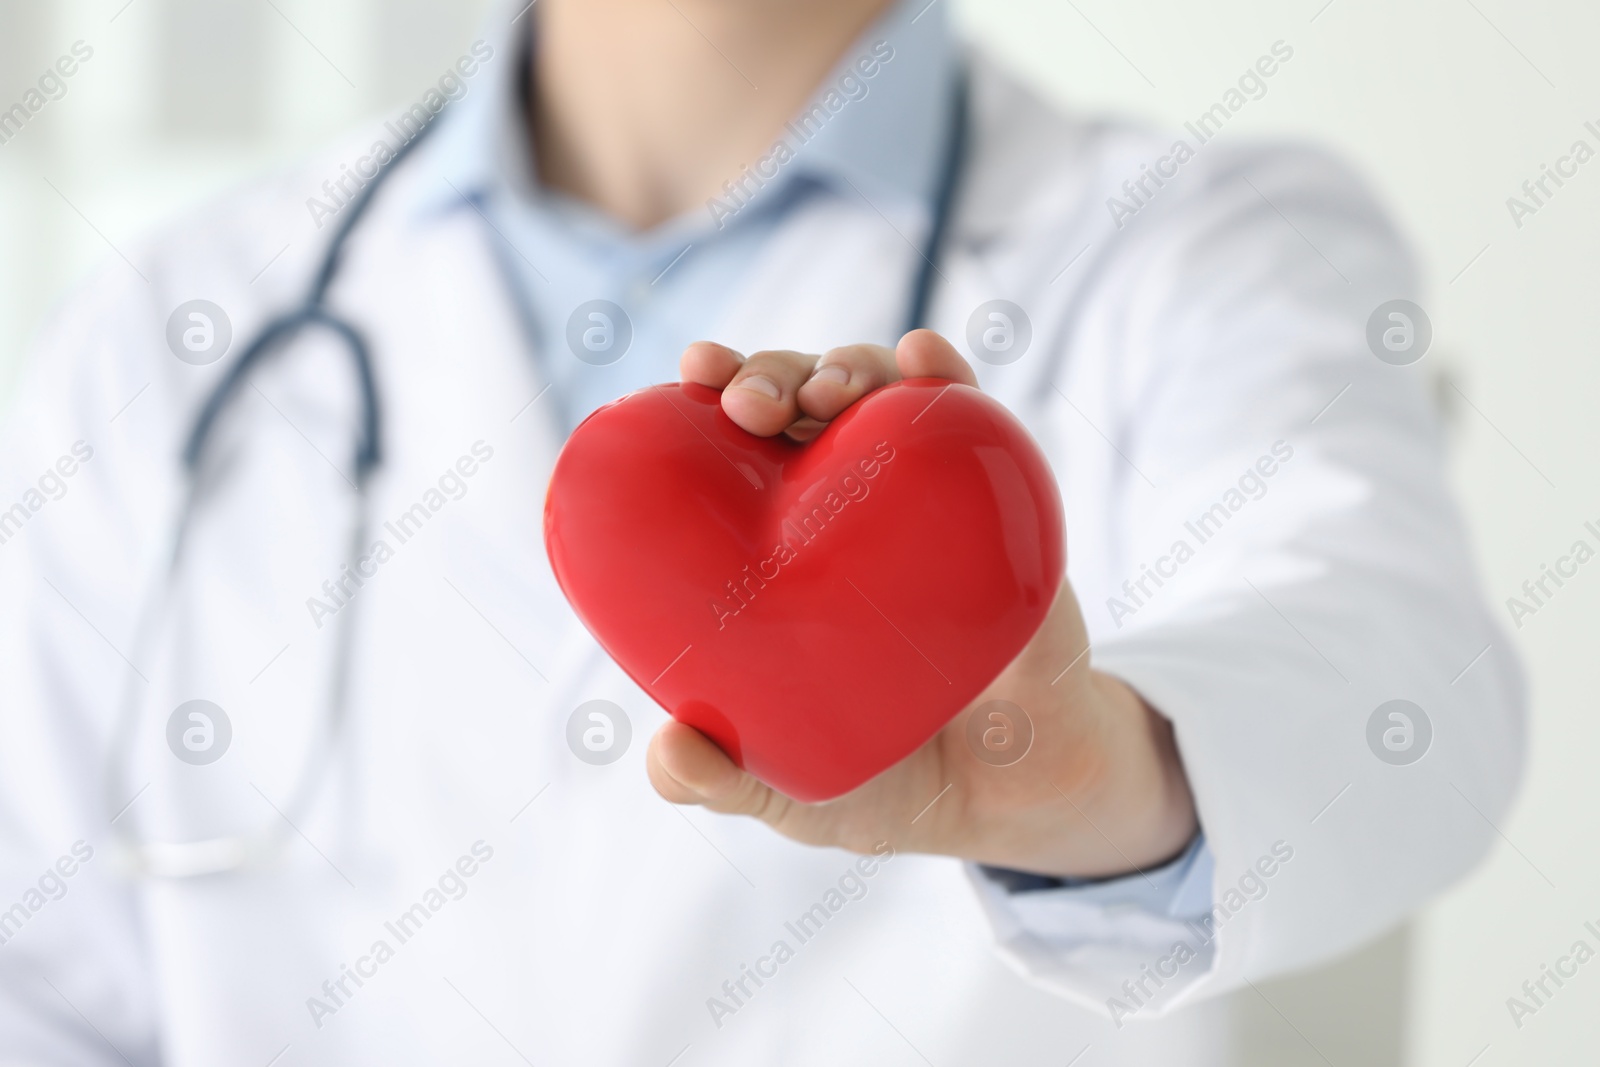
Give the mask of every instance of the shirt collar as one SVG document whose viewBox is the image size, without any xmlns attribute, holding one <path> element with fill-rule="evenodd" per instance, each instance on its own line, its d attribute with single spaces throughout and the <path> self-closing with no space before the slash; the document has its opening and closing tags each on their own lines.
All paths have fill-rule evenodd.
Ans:
<svg viewBox="0 0 1600 1067">
<path fill-rule="evenodd" d="M 862 195 L 875 205 L 927 206 L 934 197 L 947 133 L 958 57 L 941 7 L 926 0 L 902 0 L 888 10 L 852 44 L 805 109 L 787 123 L 782 138 L 795 150 L 795 173 L 818 180 L 847 196 Z"/>
<path fill-rule="evenodd" d="M 497 4 L 478 40 L 491 55 L 480 64 L 477 78 L 466 82 L 466 94 L 447 102 L 434 120 L 436 127 L 430 134 L 431 143 L 417 162 L 424 180 L 418 182 L 413 209 L 416 216 L 426 218 L 487 197 L 498 184 L 523 193 L 533 187 L 532 162 L 522 118 L 521 95 L 527 82 L 528 28 L 527 15 L 510 22 L 515 12 L 509 4 Z"/>
<path fill-rule="evenodd" d="M 845 196 L 861 196 L 880 211 L 927 213 L 940 180 L 938 171 L 950 125 L 951 88 L 959 58 L 941 7 L 923 0 L 899 0 L 853 42 L 807 106 L 790 119 L 769 152 L 750 167 L 737 185 L 724 186 L 724 203 L 775 204 L 796 185 L 808 181 Z M 473 53 L 491 52 L 453 100 L 428 91 L 430 97 L 443 100 L 428 150 L 417 163 L 430 172 L 416 186 L 414 214 L 422 219 L 503 193 L 521 200 L 540 200 L 521 102 L 528 76 L 529 34 L 525 17 L 510 18 L 525 5 L 516 0 L 493 14 Z M 682 230 L 688 219 L 664 223 L 665 229 Z M 403 121 L 387 124 L 392 137 L 402 133 Z M 706 224 L 716 220 L 716 207 L 708 205 Z"/>
</svg>

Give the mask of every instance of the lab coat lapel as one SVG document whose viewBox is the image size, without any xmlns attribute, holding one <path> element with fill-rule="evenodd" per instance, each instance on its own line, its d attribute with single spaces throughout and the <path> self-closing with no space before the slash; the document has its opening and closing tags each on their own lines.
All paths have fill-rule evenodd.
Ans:
<svg viewBox="0 0 1600 1067">
<path fill-rule="evenodd" d="M 568 772 L 569 754 L 553 751 L 551 721 L 567 714 L 593 685 L 597 669 L 608 662 L 560 594 L 544 551 L 541 520 L 545 489 L 564 435 L 559 418 L 485 240 L 493 240 L 476 216 L 461 212 L 420 225 L 410 220 L 372 227 L 372 246 L 361 254 L 366 266 L 350 271 L 349 300 L 368 311 L 386 410 L 384 474 L 373 489 L 376 525 L 396 539 L 403 531 L 399 520 L 465 456 L 478 468 L 460 502 L 450 499 L 428 530 L 424 574 L 406 576 L 431 601 L 436 595 L 478 639 L 473 657 L 504 676 L 528 703 L 521 713 L 539 723 L 533 758 L 551 774 Z M 403 623 L 394 639 L 416 641 Z M 400 551 L 425 543 L 421 536 Z M 529 766 L 530 778 L 546 772 Z M 498 646 L 492 655 L 480 646 Z"/>
</svg>

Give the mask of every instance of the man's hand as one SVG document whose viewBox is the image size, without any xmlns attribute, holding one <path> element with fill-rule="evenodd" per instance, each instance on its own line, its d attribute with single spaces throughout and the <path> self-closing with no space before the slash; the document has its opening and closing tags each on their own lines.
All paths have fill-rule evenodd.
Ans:
<svg viewBox="0 0 1600 1067">
<path fill-rule="evenodd" d="M 965 710 L 912 755 L 845 796 L 817 805 L 793 801 L 739 768 L 703 734 L 672 720 L 654 736 L 646 758 L 654 788 L 669 801 L 757 817 L 793 840 L 866 852 L 885 839 L 898 850 L 935 853 L 1042 874 L 1087 877 L 1119 875 L 1156 866 L 1180 852 L 1196 833 L 1196 812 L 1170 724 L 1121 681 L 1091 669 L 1085 625 L 1071 587 L 1064 581 L 1049 614 L 1031 642 L 974 703 L 1005 699 L 1023 709 L 1033 724 L 1033 745 L 1016 764 L 996 767 L 979 759 L 968 745 Z M 931 330 L 907 334 L 894 350 L 872 345 L 845 346 L 819 357 L 784 351 L 760 352 L 748 357 L 706 341 L 688 347 L 680 363 L 682 379 L 721 389 L 723 411 L 750 433 L 808 439 L 864 394 L 901 378 L 933 377 L 976 386 L 975 374 L 950 344 Z"/>
</svg>

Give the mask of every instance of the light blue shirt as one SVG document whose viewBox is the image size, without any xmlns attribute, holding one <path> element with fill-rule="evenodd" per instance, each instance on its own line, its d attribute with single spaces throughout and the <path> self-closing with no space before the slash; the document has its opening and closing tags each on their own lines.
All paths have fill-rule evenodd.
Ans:
<svg viewBox="0 0 1600 1067">
<path fill-rule="evenodd" d="M 940 8 L 903 0 L 890 9 L 849 48 L 807 109 L 786 125 L 781 141 L 745 174 L 730 178 L 722 196 L 641 234 L 536 180 L 522 102 L 526 85 L 527 34 L 498 36 L 495 54 L 462 97 L 441 113 L 426 164 L 437 171 L 438 182 L 424 181 L 416 210 L 425 217 L 444 212 L 478 212 L 505 270 L 541 375 L 568 432 L 596 407 L 636 389 L 678 378 L 678 357 L 689 343 L 706 338 L 759 253 L 805 197 L 864 198 L 886 216 L 908 220 L 907 232 L 925 232 L 930 224 L 950 130 L 959 53 Z M 1106 880 L 1065 880 L 980 867 L 992 883 L 1041 903 L 1046 896 L 1182 919 L 1203 916 L 1210 910 L 1212 859 L 1202 834 L 1178 858 L 1157 870 Z M 894 336 L 860 339 L 892 345 Z"/>
<path fill-rule="evenodd" d="M 820 110 L 796 117 L 781 134 L 787 152 L 771 150 L 751 167 L 755 177 L 732 176 L 723 196 L 641 234 L 586 205 L 536 182 L 522 104 L 526 42 L 502 44 L 466 96 L 445 109 L 433 134 L 441 179 L 418 207 L 423 211 L 471 210 L 462 200 L 471 200 L 494 226 L 497 251 L 517 280 L 541 374 L 550 384 L 568 430 L 599 405 L 639 388 L 677 378 L 677 359 L 687 344 L 706 337 L 739 281 L 797 203 L 810 196 L 862 197 L 892 217 L 909 218 L 917 232 L 926 228 L 949 125 L 955 46 L 937 9 L 915 18 L 915 9 L 897 5 L 848 49 L 817 99 Z M 617 305 L 608 322 L 592 318 L 595 300 Z M 615 350 L 630 333 L 625 354 Z M 860 340 L 894 343 L 888 336 Z"/>
</svg>

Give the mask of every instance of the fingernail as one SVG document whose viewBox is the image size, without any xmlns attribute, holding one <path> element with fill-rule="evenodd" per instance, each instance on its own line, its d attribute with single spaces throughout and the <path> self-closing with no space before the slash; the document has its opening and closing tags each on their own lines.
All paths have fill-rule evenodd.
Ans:
<svg viewBox="0 0 1600 1067">
<path fill-rule="evenodd" d="M 770 399 L 776 400 L 781 398 L 781 391 L 777 384 L 768 378 L 760 375 L 752 375 L 741 380 L 738 386 L 758 393 Z"/>
<path fill-rule="evenodd" d="M 812 381 L 827 382 L 839 384 L 847 384 L 850 378 L 850 371 L 843 366 L 836 364 L 819 367 L 812 377 Z"/>
</svg>

